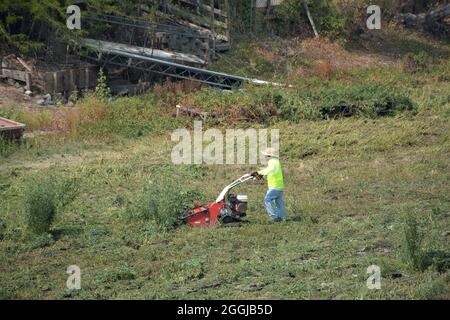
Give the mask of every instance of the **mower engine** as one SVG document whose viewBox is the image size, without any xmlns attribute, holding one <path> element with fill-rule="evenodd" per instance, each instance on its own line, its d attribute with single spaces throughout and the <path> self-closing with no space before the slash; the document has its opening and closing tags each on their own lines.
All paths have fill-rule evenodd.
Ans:
<svg viewBox="0 0 450 320">
<path fill-rule="evenodd" d="M 193 209 L 189 210 L 179 218 L 184 220 L 193 227 L 201 227 L 222 224 L 226 224 L 236 222 L 240 222 L 242 218 L 246 216 L 246 214 L 248 203 L 248 197 L 244 195 L 227 194 L 231 189 L 242 183 L 255 179 L 253 176 L 246 174 L 229 185 L 224 189 L 218 197 L 215 202 L 209 203 L 205 205 L 198 206 Z"/>
</svg>

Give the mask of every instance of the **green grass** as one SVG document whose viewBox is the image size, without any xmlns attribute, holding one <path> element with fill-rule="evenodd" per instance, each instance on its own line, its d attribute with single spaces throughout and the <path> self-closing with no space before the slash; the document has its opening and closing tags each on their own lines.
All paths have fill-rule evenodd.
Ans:
<svg viewBox="0 0 450 320">
<path fill-rule="evenodd" d="M 413 74 L 404 71 L 401 64 L 362 70 L 348 70 L 325 80 L 312 76 L 298 81 L 292 89 L 250 89 L 245 93 L 227 95 L 214 92 L 177 93 L 173 96 L 155 94 L 105 103 L 91 97 L 81 102 L 81 119 L 73 116 L 72 121 L 77 125 L 59 133 L 26 139 L 22 145 L 8 147 L 7 157 L 0 155 L 0 299 L 131 299 L 229 298 L 238 299 L 449 299 L 449 278 L 448 268 L 450 215 L 450 130 L 449 61 L 443 61 Z M 212 201 L 226 184 L 244 173 L 254 171 L 255 166 L 175 166 L 169 161 L 173 143 L 170 139 L 170 129 L 192 125 L 192 119 L 172 118 L 173 99 L 200 103 L 208 110 L 225 110 L 238 102 L 263 117 L 252 121 L 237 121 L 236 126 L 266 126 L 280 129 L 282 160 L 286 182 L 285 200 L 289 219 L 282 224 L 270 224 L 262 202 L 266 188 L 263 182 L 244 185 L 238 190 L 249 195 L 248 223 L 238 228 L 193 229 L 187 226 L 173 227 L 172 213 L 186 204 L 188 190 L 194 190 L 203 201 Z M 388 116 L 364 116 L 330 119 L 281 119 L 275 114 L 265 119 L 265 112 L 276 94 L 299 95 L 306 91 L 316 95 L 309 101 L 323 105 L 327 98 L 316 96 L 320 92 L 332 93 L 330 97 L 354 97 L 363 88 L 374 88 L 374 97 L 401 96 L 415 104 L 414 112 L 401 110 Z M 57 213 L 47 236 L 28 238 L 24 210 L 27 197 L 27 186 L 48 176 L 56 193 Z M 82 269 L 81 291 L 68 291 L 65 286 L 67 278 L 66 268 L 74 263 Z M 381 290 L 368 290 L 366 268 L 373 264 L 381 266 L 382 278 Z M 137 210 L 151 198 L 158 203 L 158 212 Z M 223 129 L 225 120 L 205 124 Z M 366 103 L 372 93 L 363 91 L 361 101 Z M 298 98 L 292 107 L 302 108 Z M 420 232 L 423 241 L 415 243 Z"/>
</svg>

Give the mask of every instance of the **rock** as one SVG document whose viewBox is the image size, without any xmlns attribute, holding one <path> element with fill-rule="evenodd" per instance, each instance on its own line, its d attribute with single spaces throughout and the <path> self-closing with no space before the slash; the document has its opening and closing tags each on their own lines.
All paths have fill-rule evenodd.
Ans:
<svg viewBox="0 0 450 320">
<path fill-rule="evenodd" d="M 123 89 L 117 93 L 117 96 L 121 97 L 128 96 L 130 93 L 128 89 Z"/>
<path fill-rule="evenodd" d="M 26 90 L 25 93 L 26 95 L 31 96 L 33 95 L 31 94 L 33 94 L 31 90 Z"/>
<path fill-rule="evenodd" d="M 356 254 L 361 255 L 363 255 L 367 253 L 368 249 L 367 247 L 363 247 L 359 249 L 356 251 Z"/>
<path fill-rule="evenodd" d="M 65 105 L 68 107 L 73 107 L 76 105 L 71 101 L 67 101 L 69 102 Z"/>
<path fill-rule="evenodd" d="M 12 86 L 15 86 L 16 85 L 16 81 L 12 79 L 8 78 L 7 81 L 8 84 Z"/>
<path fill-rule="evenodd" d="M 41 99 L 38 100 L 37 103 L 39 106 L 45 106 L 46 104 L 46 100 L 41 98 Z"/>
<path fill-rule="evenodd" d="M 18 88 L 19 93 L 23 94 L 26 93 L 25 89 L 23 87 L 19 87 L 21 88 Z"/>
<path fill-rule="evenodd" d="M 399 272 L 393 272 L 388 275 L 388 276 L 393 279 L 397 279 L 403 277 L 403 274 Z"/>
</svg>

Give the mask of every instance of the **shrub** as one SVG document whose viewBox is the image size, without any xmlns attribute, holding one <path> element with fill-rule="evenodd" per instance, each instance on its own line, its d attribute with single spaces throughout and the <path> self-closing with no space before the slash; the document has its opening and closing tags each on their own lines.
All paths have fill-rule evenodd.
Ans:
<svg viewBox="0 0 450 320">
<path fill-rule="evenodd" d="M 173 119 L 165 115 L 158 104 L 158 102 L 152 94 L 127 98 L 121 98 L 107 103 L 95 96 L 86 96 L 78 105 L 80 109 L 79 125 L 73 127 L 75 132 L 83 136 L 95 137 L 103 139 L 112 136 L 120 136 L 128 138 L 135 138 L 153 132 L 159 132 L 163 130 L 175 129 L 179 126 L 181 121 L 178 119 Z"/>
<path fill-rule="evenodd" d="M 28 230 L 35 234 L 43 234 L 48 232 L 56 214 L 56 208 L 55 193 L 52 184 L 48 183 L 45 181 L 37 181 L 27 188 L 25 195 L 25 216 Z"/>
<path fill-rule="evenodd" d="M 403 69 L 405 72 L 414 73 L 426 70 L 429 64 L 430 57 L 429 56 L 426 52 L 422 51 L 422 52 L 416 54 L 410 53 L 406 54 L 403 59 Z"/>
<path fill-rule="evenodd" d="M 111 91 L 109 87 L 107 85 L 107 80 L 103 68 L 100 68 L 98 75 L 97 85 L 95 89 L 95 95 L 100 99 L 105 100 L 111 97 Z"/>
<path fill-rule="evenodd" d="M 372 118 L 382 116 L 391 116 L 400 111 L 412 110 L 415 107 L 410 99 L 395 92 L 395 91 L 384 86 L 370 85 L 358 85 L 347 88 L 326 89 L 319 91 L 315 96 L 321 103 L 321 113 L 324 118 L 334 118 L 342 116 L 350 116 L 358 114 L 364 116 Z"/>
<path fill-rule="evenodd" d="M 347 24 L 347 18 L 338 8 L 335 4 L 327 0 L 306 0 L 316 25 L 317 31 L 322 35 L 333 39 L 344 40 L 348 37 Z M 300 31 L 297 27 L 302 20 L 302 25 L 308 25 L 309 29 L 309 22 L 303 4 L 303 0 L 285 0 L 282 4 L 275 9 L 275 15 L 282 23 L 281 31 L 284 33 L 289 32 L 296 32 Z"/>
<path fill-rule="evenodd" d="M 441 250 L 429 250 L 425 252 L 424 252 L 422 260 L 423 267 L 424 269 L 433 266 L 435 270 L 441 273 L 443 273 L 450 269 L 450 255 L 447 251 Z"/>
<path fill-rule="evenodd" d="M 138 200 L 138 205 L 141 218 L 142 217 L 153 221 L 163 230 L 167 230 L 175 227 L 181 222 L 179 218 L 183 212 L 192 207 L 194 201 L 199 200 L 202 196 L 197 190 L 191 189 L 187 189 L 183 190 L 179 183 L 169 178 L 165 177 L 151 182 L 145 185 Z"/>
<path fill-rule="evenodd" d="M 60 210 L 74 200 L 79 188 L 79 181 L 74 178 L 62 177 L 52 174 L 44 178 L 38 177 L 30 181 L 25 190 L 25 220 L 29 231 L 34 234 L 41 235 L 49 232 L 52 223 L 58 210 Z"/>
<path fill-rule="evenodd" d="M 415 109 L 415 105 L 408 97 L 404 96 L 395 89 L 380 85 L 362 85 L 344 86 L 334 82 L 333 85 L 319 89 L 310 89 L 299 92 L 270 87 L 258 87 L 248 86 L 244 92 L 224 93 L 205 89 L 186 99 L 185 105 L 213 114 L 215 121 L 235 122 L 234 120 L 268 123 L 276 119 L 297 122 L 301 120 L 315 120 L 354 116 L 374 118 L 384 116 L 393 116 L 399 112 Z"/>
<path fill-rule="evenodd" d="M 46 247 L 55 242 L 53 235 L 49 233 L 43 233 L 41 234 L 33 234 L 30 238 L 26 246 L 29 250 L 32 250 Z"/>
<path fill-rule="evenodd" d="M 15 145 L 9 141 L 5 139 L 3 139 L 0 135 L 0 157 L 8 157 L 15 149 Z"/>
<path fill-rule="evenodd" d="M 448 294 L 449 296 L 450 291 L 446 282 L 444 279 L 433 279 L 430 275 L 426 282 L 418 286 L 417 291 L 419 299 L 430 300 L 444 300 L 448 299 Z"/>
<path fill-rule="evenodd" d="M 421 246 L 423 238 L 423 232 L 420 230 L 418 218 L 415 214 L 409 214 L 405 213 L 402 218 L 401 250 L 401 254 L 404 261 L 414 269 L 419 270 L 423 270 L 423 258 Z"/>
<path fill-rule="evenodd" d="M 422 223 L 416 214 L 404 214 L 402 217 L 402 230 L 400 246 L 401 252 L 400 250 L 401 256 L 404 262 L 414 269 L 419 271 L 423 271 L 431 267 L 436 271 L 442 273 L 446 272 L 450 267 L 450 255 L 447 250 L 436 249 L 431 247 L 425 250 L 422 244 L 427 230 L 421 228 Z M 428 246 L 438 244 L 428 239 Z"/>
</svg>

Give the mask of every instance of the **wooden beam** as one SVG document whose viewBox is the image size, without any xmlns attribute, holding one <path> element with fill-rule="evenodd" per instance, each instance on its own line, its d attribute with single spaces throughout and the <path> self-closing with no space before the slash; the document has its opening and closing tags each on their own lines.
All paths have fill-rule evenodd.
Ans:
<svg viewBox="0 0 450 320">
<path fill-rule="evenodd" d="M 18 56 L 17 59 L 19 62 L 27 71 L 32 73 L 33 71 L 31 67 L 20 58 Z"/>
<path fill-rule="evenodd" d="M 214 29 L 215 15 L 214 10 L 212 10 L 210 11 L 211 21 L 211 32 L 213 40 L 213 46 L 212 50 L 213 54 L 212 57 L 213 61 L 215 59 L 216 45 L 216 39 Z M 210 0 L 211 6 L 211 8 L 214 8 L 214 0 Z"/>
<path fill-rule="evenodd" d="M 307 14 L 308 18 L 313 29 L 313 31 L 315 35 L 315 37 L 318 37 L 319 35 L 316 29 L 316 27 L 312 17 L 310 11 L 306 2 L 304 1 L 303 0 L 303 4 Z"/>
</svg>

